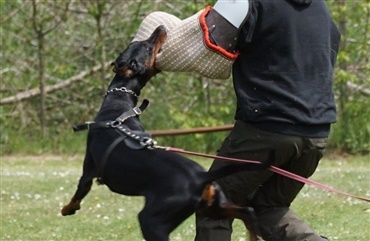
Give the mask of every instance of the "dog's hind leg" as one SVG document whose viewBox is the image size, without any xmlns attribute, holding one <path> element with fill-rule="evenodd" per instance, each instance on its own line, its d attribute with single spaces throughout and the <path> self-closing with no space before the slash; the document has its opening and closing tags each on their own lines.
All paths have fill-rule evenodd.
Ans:
<svg viewBox="0 0 370 241">
<path fill-rule="evenodd" d="M 162 226 L 162 222 L 157 216 L 156 218 L 153 214 L 149 213 L 149 210 L 144 208 L 139 214 L 139 220 L 143 236 L 146 241 L 169 241 L 169 235 L 170 231 L 165 229 L 167 228 L 163 224 Z"/>
<path fill-rule="evenodd" d="M 196 200 L 192 200 L 186 195 L 176 197 L 172 194 L 167 194 L 165 195 L 156 193 L 151 195 L 153 196 L 146 195 L 146 201 L 144 209 L 139 213 L 139 219 L 142 232 L 144 237 L 146 241 L 169 241 L 169 236 L 171 232 L 183 222 L 183 221 L 194 213 L 195 209 Z"/>
<path fill-rule="evenodd" d="M 83 198 L 87 195 L 91 188 L 95 174 L 95 166 L 93 161 L 89 154 L 86 154 L 85 156 L 83 169 L 83 173 L 79 181 L 79 183 L 76 191 L 70 202 L 70 203 L 63 207 L 63 208 L 61 212 L 63 216 L 76 214 L 75 213 L 76 211 L 80 209 L 80 204 Z"/>
</svg>

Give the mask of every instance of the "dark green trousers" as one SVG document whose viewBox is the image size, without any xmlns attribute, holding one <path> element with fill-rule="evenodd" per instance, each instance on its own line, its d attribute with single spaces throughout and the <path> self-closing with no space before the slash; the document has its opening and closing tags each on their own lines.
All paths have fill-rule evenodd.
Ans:
<svg viewBox="0 0 370 241">
<path fill-rule="evenodd" d="M 298 241 L 302 240 L 313 241 L 327 240 L 317 234 L 289 208 L 292 202 L 300 191 L 304 184 L 274 173 L 268 170 L 260 171 L 241 172 L 217 181 L 229 199 L 236 204 L 242 206 L 251 206 L 255 209 L 258 223 L 264 240 L 273 241 Z M 307 138 L 273 133 L 261 130 L 241 121 L 237 121 L 233 129 L 223 143 L 217 155 L 237 158 L 264 161 L 268 159 L 272 150 L 275 154 L 271 164 L 304 177 L 309 177 L 314 173 L 326 147 L 327 138 Z M 196 220 L 196 236 L 195 241 L 231 241 L 232 220 L 213 220 L 197 215 Z M 220 168 L 231 163 L 215 159 L 210 169 Z"/>
</svg>

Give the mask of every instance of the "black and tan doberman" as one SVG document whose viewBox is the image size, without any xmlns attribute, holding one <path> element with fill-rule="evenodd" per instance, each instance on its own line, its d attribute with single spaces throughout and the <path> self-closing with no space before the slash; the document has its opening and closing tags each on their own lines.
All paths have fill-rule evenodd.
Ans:
<svg viewBox="0 0 370 241">
<path fill-rule="evenodd" d="M 253 210 L 235 206 L 228 201 L 214 180 L 241 170 L 254 170 L 267 168 L 267 165 L 249 164 L 232 164 L 224 169 L 207 172 L 197 163 L 178 154 L 155 148 L 151 148 L 145 144 L 151 139 L 139 133 L 144 133 L 144 129 L 138 117 L 139 110 L 136 106 L 140 92 L 150 78 L 159 72 L 154 68 L 154 60 L 167 36 L 164 28 L 160 25 L 147 40 L 131 43 L 119 56 L 114 63 L 115 76 L 110 85 L 101 107 L 93 123 L 84 125 L 76 128 L 88 129 L 87 146 L 83 167 L 83 173 L 76 192 L 69 203 L 61 210 L 62 216 L 75 214 L 80 208 L 80 202 L 89 193 L 94 178 L 108 186 L 111 191 L 124 195 L 145 197 L 145 206 L 139 214 L 139 220 L 143 236 L 148 241 L 168 241 L 170 233 L 181 223 L 196 211 L 203 210 L 213 218 L 237 218 L 242 220 L 246 223 L 253 219 Z"/>
</svg>

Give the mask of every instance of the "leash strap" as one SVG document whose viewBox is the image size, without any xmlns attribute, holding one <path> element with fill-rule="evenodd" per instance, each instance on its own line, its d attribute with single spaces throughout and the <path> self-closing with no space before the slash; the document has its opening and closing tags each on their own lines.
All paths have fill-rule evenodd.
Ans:
<svg viewBox="0 0 370 241">
<path fill-rule="evenodd" d="M 135 107 L 132 109 L 121 114 L 115 121 L 111 121 L 99 122 L 89 121 L 79 125 L 75 125 L 72 127 L 74 132 L 86 130 L 115 127 L 121 124 L 126 120 L 131 117 L 138 116 L 146 109 L 150 102 L 146 99 L 145 98 L 140 106 L 141 107 Z"/>
<path fill-rule="evenodd" d="M 314 186 L 318 188 L 324 189 L 324 190 L 335 193 L 354 198 L 360 200 L 368 202 L 370 202 L 370 199 L 368 198 L 363 197 L 347 193 L 330 187 L 314 181 L 308 179 L 293 173 L 287 171 L 280 168 L 274 166 L 270 166 L 269 169 L 270 170 L 274 172 L 284 176 L 309 185 Z"/>
<path fill-rule="evenodd" d="M 309 185 L 326 190 L 327 191 L 343 195 L 349 197 L 350 197 L 367 202 L 370 202 L 370 198 L 363 197 L 347 193 L 330 187 L 314 181 L 308 179 L 293 173 L 287 171 L 277 167 L 271 165 L 268 169 L 273 172 L 289 178 Z M 155 148 L 163 149 L 167 151 L 180 153 L 197 156 L 209 158 L 222 160 L 236 162 L 244 163 L 261 164 L 261 162 L 252 160 L 248 160 L 235 158 L 225 157 L 194 152 L 188 151 L 182 149 L 170 147 L 164 147 L 158 146 Z"/>
</svg>

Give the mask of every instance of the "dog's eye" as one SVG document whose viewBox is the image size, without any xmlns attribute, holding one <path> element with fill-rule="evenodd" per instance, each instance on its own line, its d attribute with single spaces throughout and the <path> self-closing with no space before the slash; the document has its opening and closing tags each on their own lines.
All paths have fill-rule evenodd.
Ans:
<svg viewBox="0 0 370 241">
<path fill-rule="evenodd" d="M 135 60 L 131 60 L 130 63 L 130 68 L 135 69 L 137 66 L 137 61 Z"/>
<path fill-rule="evenodd" d="M 144 46 L 147 51 L 151 51 L 152 49 L 152 48 L 149 44 L 145 43 L 147 44 L 144 44 Z"/>
</svg>

